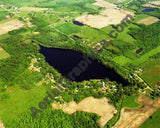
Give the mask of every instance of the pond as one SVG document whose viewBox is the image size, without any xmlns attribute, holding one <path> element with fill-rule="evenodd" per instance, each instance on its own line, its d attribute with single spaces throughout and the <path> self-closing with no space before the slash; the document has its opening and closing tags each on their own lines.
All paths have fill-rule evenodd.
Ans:
<svg viewBox="0 0 160 128">
<path fill-rule="evenodd" d="M 73 37 L 80 39 L 82 39 L 82 38 L 76 35 L 73 35 Z"/>
<path fill-rule="evenodd" d="M 40 47 L 40 53 L 42 53 L 45 57 L 47 62 L 52 66 L 65 77 L 70 80 L 73 81 L 80 82 L 84 80 L 95 79 L 102 79 L 107 78 L 111 80 L 112 81 L 116 81 L 117 83 L 121 83 L 124 85 L 128 85 L 129 83 L 112 69 L 109 68 L 103 65 L 96 60 L 92 58 L 85 56 L 84 56 L 80 53 L 72 50 L 68 50 L 55 48 L 49 48 L 41 46 Z"/>
<path fill-rule="evenodd" d="M 138 54 L 144 49 L 140 48 L 136 50 L 137 55 Z"/>
<path fill-rule="evenodd" d="M 73 24 L 80 26 L 84 26 L 84 24 L 77 21 L 73 21 Z"/>
<path fill-rule="evenodd" d="M 150 12 L 155 10 L 153 9 L 146 9 L 142 10 L 142 12 Z"/>
</svg>

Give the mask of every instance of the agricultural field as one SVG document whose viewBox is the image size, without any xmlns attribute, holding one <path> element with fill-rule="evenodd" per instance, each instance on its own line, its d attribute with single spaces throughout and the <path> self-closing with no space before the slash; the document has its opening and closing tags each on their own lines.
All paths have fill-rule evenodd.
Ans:
<svg viewBox="0 0 160 128">
<path fill-rule="evenodd" d="M 143 70 L 142 76 L 144 80 L 152 86 L 154 87 L 159 81 L 160 83 L 160 64 L 159 66 L 160 62 L 160 59 L 153 59 L 147 62 L 148 63 L 143 64 L 143 67 L 142 65 L 144 72 Z"/>
<path fill-rule="evenodd" d="M 63 24 L 59 26 L 56 27 L 56 29 L 57 29 L 63 33 L 67 35 L 70 35 L 71 34 L 80 32 L 81 28 L 80 27 L 75 25 L 71 23 L 66 23 L 64 24 Z"/>
<path fill-rule="evenodd" d="M 142 124 L 141 128 L 152 127 L 160 127 L 158 123 L 160 102 L 159 84 L 160 80 L 160 61 L 159 57 L 160 47 L 160 22 L 158 18 L 160 17 L 160 10 L 159 1 L 150 0 L 147 2 L 140 0 L 136 1 L 132 0 L 33 0 L 0 0 L 1 7 L 0 10 L 0 100 L 0 127 L 11 128 L 39 128 L 37 127 L 48 128 L 62 127 L 65 128 L 100 128 L 137 128 Z M 74 56 L 74 60 L 81 60 L 76 54 L 82 55 L 83 60 L 75 67 L 67 73 L 80 77 L 80 74 L 88 71 L 83 68 L 91 68 L 87 75 L 81 75 L 85 77 L 82 82 L 73 81 L 64 76 L 55 66 L 67 69 L 72 68 L 65 63 L 56 63 L 56 58 L 52 58 L 53 65 L 49 63 L 49 58 L 42 53 L 43 46 L 50 50 L 61 51 L 67 52 L 66 56 L 70 55 L 70 51 L 74 52 L 68 60 L 64 55 L 63 59 L 72 64 L 74 61 L 69 62 Z M 108 73 L 106 77 L 101 78 L 97 77 L 93 78 L 89 75 L 102 75 L 105 68 L 109 69 L 105 73 L 110 70 L 114 72 Z M 134 19 L 129 22 L 120 23 L 129 13 Z M 98 68 L 89 67 L 93 60 L 99 64 Z M 49 57 L 53 57 L 53 55 L 57 55 L 58 61 L 61 62 L 60 54 L 49 53 Z M 125 29 L 118 33 L 118 25 L 122 25 Z M 79 21 L 85 25 L 75 25 L 72 21 Z M 152 9 L 156 6 L 152 12 L 141 12 L 145 9 Z M 117 34 L 117 37 L 111 37 L 110 32 L 114 31 L 113 35 Z M 99 66 L 103 66 L 99 73 L 97 73 Z M 6 18 L 6 15 L 11 15 L 11 18 Z M 58 92 L 51 93 L 56 88 Z M 91 69 L 95 73 L 91 74 Z M 149 8 L 148 4 L 152 4 Z"/>
<path fill-rule="evenodd" d="M 157 122 L 159 121 L 160 117 L 160 108 L 150 116 L 139 128 L 147 128 L 145 127 L 150 128 L 159 128 L 159 124 Z"/>
<path fill-rule="evenodd" d="M 153 24 L 154 23 L 158 21 L 159 21 L 159 19 L 155 17 L 151 17 L 153 16 L 149 17 L 148 17 L 144 19 L 138 21 L 137 23 L 139 23 L 142 24 L 140 23 L 147 25 Z"/>
<path fill-rule="evenodd" d="M 25 25 L 22 21 L 17 20 L 13 20 L 2 24 L 0 24 L 0 35 L 4 34 L 15 29 L 18 29 L 26 26 Z"/>
</svg>

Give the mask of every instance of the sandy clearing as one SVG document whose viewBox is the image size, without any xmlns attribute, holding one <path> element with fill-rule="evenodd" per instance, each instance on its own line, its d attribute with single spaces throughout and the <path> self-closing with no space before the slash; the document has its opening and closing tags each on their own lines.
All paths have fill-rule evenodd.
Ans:
<svg viewBox="0 0 160 128">
<path fill-rule="evenodd" d="M 152 1 L 154 2 L 149 2 L 149 3 L 157 5 L 160 5 L 160 1 Z"/>
<path fill-rule="evenodd" d="M 133 18 L 135 14 L 132 12 L 124 10 L 108 9 L 105 10 L 100 12 L 101 15 L 95 15 L 97 16 L 91 15 L 85 15 L 75 18 L 75 20 L 76 20 L 83 23 L 83 24 L 87 24 L 87 25 L 95 28 L 99 28 L 99 29 L 112 24 L 117 24 L 121 23 L 121 20 L 127 16 L 127 14 L 131 15 Z M 100 16 L 103 15 L 105 16 Z"/>
<path fill-rule="evenodd" d="M 159 21 L 159 19 L 155 17 L 151 17 L 153 16 L 149 17 L 148 17 L 137 22 L 138 23 L 142 23 L 146 25 L 149 25 L 154 23 L 158 21 Z"/>
<path fill-rule="evenodd" d="M 34 67 L 34 63 L 38 62 L 37 61 L 36 57 L 35 59 L 32 59 L 31 62 L 30 67 L 28 69 L 31 71 L 37 72 L 35 71 L 40 72 L 41 67 Z"/>
<path fill-rule="evenodd" d="M 3 125 L 3 124 L 0 120 L 0 128 L 5 128 Z"/>
<path fill-rule="evenodd" d="M 3 50 L 2 46 L 1 48 L 0 46 L 0 51 Z"/>
<path fill-rule="evenodd" d="M 120 119 L 113 128 L 137 128 L 146 120 L 160 107 L 160 97 L 153 101 L 153 100 L 147 97 L 143 96 L 139 96 L 137 99 L 138 102 L 144 105 L 139 109 L 129 109 L 123 108 L 121 111 L 121 115 Z"/>
<path fill-rule="evenodd" d="M 53 109 L 61 109 L 65 112 L 69 114 L 71 114 L 77 111 L 83 111 L 91 113 L 95 113 L 99 116 L 101 116 L 101 117 L 98 122 L 100 127 L 104 127 L 107 122 L 113 117 L 114 113 L 118 112 L 117 111 L 114 106 L 113 106 L 108 103 L 109 101 L 110 100 L 106 98 L 98 99 L 93 97 L 90 97 L 86 98 L 79 103 L 77 104 L 76 102 L 72 101 L 65 106 L 63 108 L 62 105 L 59 105 L 55 103 L 52 104 Z"/>
<path fill-rule="evenodd" d="M 102 28 L 108 25 L 108 21 L 109 22 L 107 17 L 102 16 L 98 15 L 97 16 L 91 15 L 85 15 L 81 16 L 74 19 L 76 20 L 83 23 L 83 24 L 87 24 L 89 26 L 96 28 Z"/>
<path fill-rule="evenodd" d="M 22 21 L 17 20 L 13 20 L 2 24 L 0 24 L 0 35 L 3 34 L 7 33 L 9 31 L 13 31 L 11 30 L 18 29 L 26 26 L 25 25 Z"/>
<path fill-rule="evenodd" d="M 48 8 L 42 8 L 30 7 L 22 7 L 20 8 L 19 9 L 19 10 L 24 11 L 37 11 L 37 12 L 41 11 L 48 10 Z"/>
<path fill-rule="evenodd" d="M 108 1 L 101 0 L 97 0 L 95 1 L 97 2 L 92 4 L 94 5 L 107 8 L 113 8 L 118 6 L 112 3 L 106 2 Z"/>
<path fill-rule="evenodd" d="M 142 6 L 146 7 L 159 8 L 160 8 L 160 7 L 155 5 L 149 4 L 143 4 Z"/>
</svg>

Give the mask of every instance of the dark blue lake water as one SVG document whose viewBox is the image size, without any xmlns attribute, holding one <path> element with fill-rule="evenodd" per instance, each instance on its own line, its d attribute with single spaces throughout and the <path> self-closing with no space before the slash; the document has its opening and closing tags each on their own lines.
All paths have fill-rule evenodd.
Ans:
<svg viewBox="0 0 160 128">
<path fill-rule="evenodd" d="M 42 53 L 45 57 L 47 62 L 56 69 L 65 77 L 71 80 L 71 81 L 75 81 L 80 82 L 84 80 L 95 79 L 102 79 L 107 78 L 111 80 L 112 81 L 116 81 L 117 83 L 121 83 L 124 85 L 128 85 L 129 83 L 112 69 L 105 66 L 100 63 L 96 60 L 86 56 L 83 56 L 82 54 L 72 50 L 68 50 L 55 48 L 48 48 L 41 46 L 40 47 L 40 53 Z M 75 67 L 78 67 L 81 71 L 81 73 L 80 74 L 76 73 L 73 73 L 72 76 L 76 79 L 74 80 L 69 77 L 69 73 L 73 72 L 73 68 L 74 69 L 76 70 Z M 79 64 L 81 63 L 79 62 L 83 62 L 85 61 L 88 65 L 85 69 L 80 68 Z M 83 65 L 84 67 L 84 64 Z"/>
<path fill-rule="evenodd" d="M 73 24 L 80 26 L 84 26 L 84 24 L 77 21 L 73 21 Z"/>
<path fill-rule="evenodd" d="M 155 10 L 153 9 L 146 9 L 142 10 L 142 12 L 150 12 Z"/>
</svg>

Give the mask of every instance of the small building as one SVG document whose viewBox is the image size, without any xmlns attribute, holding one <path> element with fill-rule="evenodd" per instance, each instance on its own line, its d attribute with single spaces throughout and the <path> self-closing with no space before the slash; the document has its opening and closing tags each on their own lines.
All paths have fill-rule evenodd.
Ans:
<svg viewBox="0 0 160 128">
<path fill-rule="evenodd" d="M 11 16 L 10 15 L 6 15 L 6 18 L 11 18 Z"/>
</svg>

